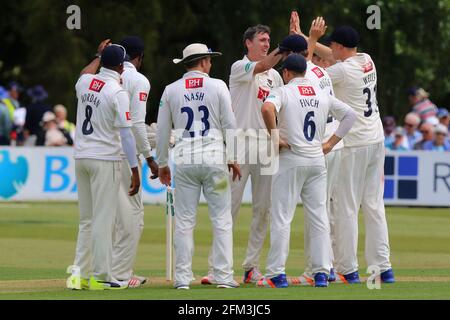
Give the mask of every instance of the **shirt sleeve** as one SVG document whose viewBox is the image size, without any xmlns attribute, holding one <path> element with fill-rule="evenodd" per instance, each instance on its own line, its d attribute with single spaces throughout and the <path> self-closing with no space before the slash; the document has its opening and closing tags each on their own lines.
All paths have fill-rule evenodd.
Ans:
<svg viewBox="0 0 450 320">
<path fill-rule="evenodd" d="M 157 162 L 160 168 L 166 167 L 168 164 L 168 156 L 169 142 L 171 133 L 172 125 L 172 117 L 169 103 L 168 99 L 167 86 L 160 101 L 157 123 L 156 144 L 156 150 Z"/>
<path fill-rule="evenodd" d="M 223 138 L 226 146 L 226 158 L 227 162 L 231 162 L 235 161 L 234 138 L 235 131 L 236 127 L 236 122 L 234 114 L 232 109 L 231 98 L 230 93 L 226 85 L 223 81 L 220 81 L 218 87 L 219 85 L 219 93 L 220 115 L 220 123 L 221 125 Z"/>
<path fill-rule="evenodd" d="M 336 130 L 335 135 L 342 138 L 349 132 L 353 125 L 356 120 L 356 114 L 351 107 L 339 100 L 333 96 L 330 96 L 331 102 L 330 108 L 330 112 L 334 117 L 340 121 L 339 127 Z"/>
<path fill-rule="evenodd" d="M 149 93 L 150 89 L 150 82 L 146 79 L 142 79 L 136 83 L 134 90 L 130 98 L 130 109 L 132 125 L 132 131 L 136 141 L 137 149 L 138 153 L 142 154 L 146 158 L 150 158 L 151 147 L 149 142 L 147 138 L 147 134 L 145 124 L 146 110 L 146 106 Z"/>
<path fill-rule="evenodd" d="M 116 110 L 116 117 L 115 119 L 114 126 L 119 128 L 124 127 L 131 127 L 132 123 L 131 121 L 130 110 L 129 105 L 130 107 L 130 102 L 128 94 L 125 90 L 119 90 L 116 94 L 113 99 L 114 99 L 113 103 Z"/>
<path fill-rule="evenodd" d="M 253 77 L 254 70 L 256 65 L 256 62 L 241 60 L 234 63 L 231 68 L 230 82 L 230 86 L 233 83 L 248 82 L 252 81 Z"/>
<path fill-rule="evenodd" d="M 268 103 L 272 103 L 275 107 L 277 113 L 279 113 L 282 107 L 282 94 L 281 90 L 277 89 L 272 89 L 270 92 L 268 97 L 266 98 L 265 103 L 270 102 Z"/>
<path fill-rule="evenodd" d="M 333 85 L 339 84 L 345 81 L 345 73 L 341 62 L 339 62 L 325 69 L 330 77 L 331 81 L 332 81 Z"/>
</svg>

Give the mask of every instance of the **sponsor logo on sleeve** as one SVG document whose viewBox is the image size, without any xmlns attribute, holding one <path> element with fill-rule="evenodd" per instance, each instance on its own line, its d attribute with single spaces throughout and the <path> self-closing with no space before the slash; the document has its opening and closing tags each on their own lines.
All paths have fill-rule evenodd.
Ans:
<svg viewBox="0 0 450 320">
<path fill-rule="evenodd" d="M 246 64 L 244 70 L 245 68 L 245 72 L 248 73 L 250 70 L 253 63 L 251 62 L 250 62 Z"/>
<path fill-rule="evenodd" d="M 203 78 L 189 78 L 185 80 L 185 85 L 186 89 L 192 89 L 199 88 L 203 87 Z"/>
<path fill-rule="evenodd" d="M 126 120 L 131 120 L 130 112 L 126 112 L 125 114 L 126 116 Z"/>
<path fill-rule="evenodd" d="M 94 78 L 91 82 L 89 87 L 89 91 L 90 90 L 97 92 L 100 92 L 105 84 L 106 83 L 102 81 Z"/>
<path fill-rule="evenodd" d="M 364 65 L 363 66 L 363 72 L 365 73 L 369 72 L 373 70 L 373 65 L 372 61 L 370 61 Z"/>
<path fill-rule="evenodd" d="M 139 100 L 144 102 L 147 101 L 147 95 L 148 97 L 147 93 L 143 92 L 140 92 L 139 95 Z"/>
<path fill-rule="evenodd" d="M 259 100 L 265 101 L 265 100 L 269 95 L 270 91 L 268 90 L 262 89 L 264 88 L 259 87 L 258 95 L 258 99 L 261 99 Z"/>
<path fill-rule="evenodd" d="M 162 100 L 160 100 L 159 107 L 160 108 L 162 108 L 164 104 Z"/>
<path fill-rule="evenodd" d="M 319 78 L 323 77 L 324 75 L 322 71 L 321 71 L 319 67 L 314 67 L 314 68 L 310 70 Z"/>
<path fill-rule="evenodd" d="M 299 91 L 301 95 L 306 96 L 314 96 L 316 95 L 313 87 L 311 86 L 298 86 Z"/>
</svg>

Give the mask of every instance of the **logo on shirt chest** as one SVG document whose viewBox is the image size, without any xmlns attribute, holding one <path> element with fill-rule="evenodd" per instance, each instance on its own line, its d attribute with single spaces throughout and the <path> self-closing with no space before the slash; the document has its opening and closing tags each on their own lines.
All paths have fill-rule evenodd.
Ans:
<svg viewBox="0 0 450 320">
<path fill-rule="evenodd" d="M 260 87 L 259 88 L 258 94 L 257 98 L 263 101 L 265 101 L 268 96 L 270 92 L 269 90 L 264 89 Z"/>
<path fill-rule="evenodd" d="M 311 86 L 298 86 L 299 91 L 301 95 L 306 96 L 314 96 L 316 95 L 313 87 Z"/>
<path fill-rule="evenodd" d="M 190 89 L 199 88 L 203 87 L 203 78 L 190 78 L 185 80 L 185 85 L 186 89 Z"/>
<path fill-rule="evenodd" d="M 324 75 L 322 71 L 317 67 L 314 67 L 314 68 L 310 70 L 319 78 L 323 77 Z"/>
<path fill-rule="evenodd" d="M 105 84 L 106 83 L 102 81 L 94 78 L 91 82 L 89 87 L 89 91 L 90 90 L 97 92 L 100 92 L 104 86 Z"/>
<path fill-rule="evenodd" d="M 147 93 L 143 92 L 140 92 L 139 95 L 139 100 L 144 102 L 147 101 L 147 95 L 148 97 Z"/>
</svg>

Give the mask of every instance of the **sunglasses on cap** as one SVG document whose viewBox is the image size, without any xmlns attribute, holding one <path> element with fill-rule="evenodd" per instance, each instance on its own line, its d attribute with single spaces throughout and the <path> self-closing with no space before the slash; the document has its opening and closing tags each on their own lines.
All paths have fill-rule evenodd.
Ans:
<svg viewBox="0 0 450 320">
<path fill-rule="evenodd" d="M 110 46 L 115 46 L 120 47 L 123 51 L 123 60 L 125 60 L 126 56 L 126 50 L 122 45 L 116 44 L 110 44 Z"/>
</svg>

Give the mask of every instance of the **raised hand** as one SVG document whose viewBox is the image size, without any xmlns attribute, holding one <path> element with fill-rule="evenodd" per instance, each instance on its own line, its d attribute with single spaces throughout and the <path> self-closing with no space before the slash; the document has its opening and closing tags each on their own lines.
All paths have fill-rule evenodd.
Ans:
<svg viewBox="0 0 450 320">
<path fill-rule="evenodd" d="M 295 10 L 291 12 L 290 21 L 289 34 L 296 34 L 301 35 L 302 33 L 300 27 L 300 21 L 298 13 Z"/>
<path fill-rule="evenodd" d="M 309 32 L 309 36 L 315 39 L 318 39 L 324 35 L 326 31 L 327 27 L 324 19 L 322 18 L 324 17 L 318 17 L 312 21 L 311 27 Z"/>
</svg>

